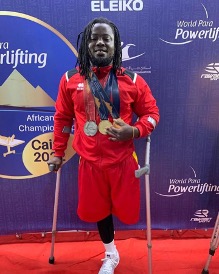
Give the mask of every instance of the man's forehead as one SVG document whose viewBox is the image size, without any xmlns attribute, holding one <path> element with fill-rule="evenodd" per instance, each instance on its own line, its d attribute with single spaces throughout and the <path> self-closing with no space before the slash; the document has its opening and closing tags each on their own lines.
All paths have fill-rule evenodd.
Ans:
<svg viewBox="0 0 219 274">
<path fill-rule="evenodd" d="M 91 34 L 98 34 L 99 32 L 103 32 L 109 35 L 114 35 L 114 32 L 111 26 L 105 23 L 98 23 L 94 24 L 91 30 Z"/>
</svg>

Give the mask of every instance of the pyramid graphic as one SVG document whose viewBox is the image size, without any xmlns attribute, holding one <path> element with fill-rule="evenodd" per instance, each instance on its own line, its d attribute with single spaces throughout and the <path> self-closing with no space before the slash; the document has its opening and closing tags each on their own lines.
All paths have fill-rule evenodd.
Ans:
<svg viewBox="0 0 219 274">
<path fill-rule="evenodd" d="M 43 90 L 40 86 L 34 87 L 15 69 L 13 71 L 6 80 L 0 87 L 0 105 L 19 107 L 52 107 L 55 105 L 55 101 Z"/>
</svg>

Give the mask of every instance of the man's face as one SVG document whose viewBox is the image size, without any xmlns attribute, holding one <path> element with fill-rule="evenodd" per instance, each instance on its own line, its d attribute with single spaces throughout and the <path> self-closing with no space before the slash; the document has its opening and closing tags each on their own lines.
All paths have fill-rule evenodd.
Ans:
<svg viewBox="0 0 219 274">
<path fill-rule="evenodd" d="M 104 23 L 96 23 L 93 27 L 92 29 L 90 38 L 88 42 L 88 46 L 90 53 L 90 58 L 92 65 L 100 67 L 107 66 L 111 64 L 113 59 L 114 53 L 114 34 L 112 28 L 108 25 Z"/>
</svg>

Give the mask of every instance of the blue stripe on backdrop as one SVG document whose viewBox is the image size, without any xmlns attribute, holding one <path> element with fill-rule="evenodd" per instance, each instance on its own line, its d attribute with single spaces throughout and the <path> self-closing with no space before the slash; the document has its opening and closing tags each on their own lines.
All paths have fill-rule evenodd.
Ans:
<svg viewBox="0 0 219 274">
<path fill-rule="evenodd" d="M 50 149 L 51 132 L 53 124 L 52 119 L 59 81 L 62 74 L 75 65 L 77 36 L 88 22 L 95 17 L 105 16 L 115 22 L 120 30 L 123 44 L 123 66 L 140 74 L 148 83 L 151 88 L 160 108 L 161 120 L 159 125 L 152 135 L 151 150 L 151 172 L 150 177 L 151 195 L 152 229 L 196 229 L 213 227 L 219 207 L 219 121 L 218 117 L 219 93 L 219 49 L 218 45 L 219 33 L 219 2 L 199 1 L 171 0 L 167 2 L 159 0 L 149 1 L 138 0 L 122 1 L 103 0 L 95 1 L 52 0 L 26 1 L 0 1 L 0 15 L 1 27 L 0 54 L 0 134 L 1 138 L 0 155 L 0 234 L 9 234 L 17 232 L 51 231 L 55 185 L 55 174 L 49 174 L 44 168 Z M 78 156 L 71 154 L 63 168 L 59 202 L 58 223 L 58 230 L 80 229 L 85 230 L 97 229 L 95 224 L 88 224 L 80 221 L 76 214 L 77 202 L 77 168 Z M 133 226 L 127 226 L 116 220 L 116 229 L 146 229 L 146 220 L 144 178 L 141 178 L 142 187 L 141 216 L 140 222 Z M 141 165 L 144 163 L 145 140 L 136 141 L 136 148 Z M 11 137 L 15 135 L 15 145 L 8 155 L 4 137 Z M 36 89 L 41 95 L 40 99 L 27 100 L 29 93 L 32 97 Z M 28 91 L 20 98 L 15 94 L 17 89 Z M 10 84 L 13 78 L 17 81 L 15 85 Z M 30 152 L 35 155 L 31 159 Z M 11 11 L 11 14 L 1 11 Z"/>
</svg>

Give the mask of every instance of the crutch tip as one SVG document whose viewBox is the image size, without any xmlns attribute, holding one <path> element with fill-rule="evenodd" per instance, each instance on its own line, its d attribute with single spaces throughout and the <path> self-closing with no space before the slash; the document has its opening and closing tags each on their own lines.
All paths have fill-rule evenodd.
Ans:
<svg viewBox="0 0 219 274">
<path fill-rule="evenodd" d="M 209 271 L 204 269 L 203 269 L 201 274 L 209 274 Z"/>
<path fill-rule="evenodd" d="M 49 260 L 49 264 L 54 264 L 55 259 L 53 258 L 55 257 L 50 257 Z"/>
</svg>

